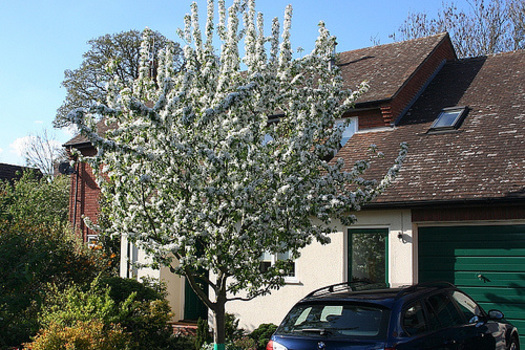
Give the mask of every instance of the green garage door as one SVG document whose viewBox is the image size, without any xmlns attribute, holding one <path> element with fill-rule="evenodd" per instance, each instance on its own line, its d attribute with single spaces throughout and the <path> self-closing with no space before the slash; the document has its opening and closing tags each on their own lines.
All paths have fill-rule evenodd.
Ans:
<svg viewBox="0 0 525 350">
<path fill-rule="evenodd" d="M 481 304 L 485 310 L 498 309 L 504 312 L 506 319 L 513 323 L 519 329 L 521 337 L 521 343 L 525 345 L 525 225 L 497 226 L 419 227 L 419 282 L 436 281 L 447 281 L 453 283 L 465 291 Z"/>
</svg>

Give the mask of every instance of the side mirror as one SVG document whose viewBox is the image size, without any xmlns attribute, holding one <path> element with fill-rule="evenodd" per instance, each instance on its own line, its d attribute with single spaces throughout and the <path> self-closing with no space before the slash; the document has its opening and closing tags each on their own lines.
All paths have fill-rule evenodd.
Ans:
<svg viewBox="0 0 525 350">
<path fill-rule="evenodd" d="M 484 325 L 485 322 L 481 319 L 480 318 L 479 316 L 475 315 L 469 320 L 469 324 L 474 324 L 477 326 L 475 327 L 480 327 Z"/>
<path fill-rule="evenodd" d="M 488 317 L 491 321 L 492 320 L 498 321 L 503 319 L 504 317 L 504 313 L 498 310 L 493 309 L 488 312 Z"/>
</svg>

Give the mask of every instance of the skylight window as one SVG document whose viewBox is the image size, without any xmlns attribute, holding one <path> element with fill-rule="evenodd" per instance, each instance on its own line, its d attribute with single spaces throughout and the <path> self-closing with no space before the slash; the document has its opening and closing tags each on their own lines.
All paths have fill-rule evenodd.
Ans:
<svg viewBox="0 0 525 350">
<path fill-rule="evenodd" d="M 455 107 L 451 108 L 446 108 L 441 111 L 437 118 L 431 126 L 430 131 L 447 130 L 452 130 L 457 129 L 460 125 L 467 112 L 467 107 Z"/>
</svg>

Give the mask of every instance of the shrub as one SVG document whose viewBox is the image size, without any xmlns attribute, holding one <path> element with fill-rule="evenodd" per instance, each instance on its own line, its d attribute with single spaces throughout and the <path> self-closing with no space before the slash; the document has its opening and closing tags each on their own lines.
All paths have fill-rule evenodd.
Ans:
<svg viewBox="0 0 525 350">
<path fill-rule="evenodd" d="M 58 289 L 62 289 L 74 282 L 81 282 L 90 281 L 96 276 L 97 257 L 86 249 L 82 249 L 66 227 L 60 224 L 35 226 L 33 223 L 20 222 L 3 225 L 0 229 L 0 327 L 0 347 L 17 346 L 23 342 L 27 342 L 38 330 L 37 316 L 46 292 L 46 285 L 51 281 Z"/>
<path fill-rule="evenodd" d="M 249 349 L 244 349 L 236 345 L 232 342 L 231 341 L 227 341 L 225 345 L 225 350 L 247 350 Z M 212 343 L 207 343 L 202 346 L 201 350 L 214 350 L 214 344 Z"/>
<path fill-rule="evenodd" d="M 129 333 L 132 340 L 130 349 L 141 349 L 164 350 L 187 341 L 180 339 L 174 339 L 172 330 L 168 323 L 171 316 L 169 304 L 157 291 L 148 291 L 146 286 L 139 287 L 136 281 L 112 278 L 108 280 L 96 279 L 88 290 L 83 290 L 78 286 L 72 286 L 63 292 L 57 291 L 51 292 L 42 311 L 40 319 L 46 331 L 55 324 L 64 327 L 72 327 L 78 322 L 89 322 L 93 320 L 99 320 L 107 327 L 116 324 L 120 325 L 125 332 Z M 119 291 L 112 292 L 110 284 L 106 284 L 102 281 L 109 281 L 113 285 L 119 286 Z M 136 297 L 140 294 L 141 298 Z"/>
<path fill-rule="evenodd" d="M 122 303 L 133 293 L 135 293 L 135 301 L 145 301 L 160 300 L 165 297 L 165 293 L 163 290 L 155 289 L 153 286 L 153 282 L 146 284 L 147 283 L 142 283 L 134 279 L 129 279 L 114 276 L 110 277 L 101 277 L 98 283 L 101 286 L 108 286 L 110 289 L 110 298 L 117 303 Z"/>
<path fill-rule="evenodd" d="M 265 323 L 267 324 L 262 324 L 257 328 L 251 332 L 250 337 L 255 341 L 257 346 L 257 350 L 265 350 L 266 346 L 275 330 L 278 329 L 276 325 L 269 323 Z"/>
<path fill-rule="evenodd" d="M 227 313 L 225 315 L 225 326 L 226 340 L 232 342 L 243 337 L 245 334 L 245 330 L 239 327 L 239 321 L 233 314 Z"/>
<path fill-rule="evenodd" d="M 68 176 L 59 176 L 50 181 L 46 178 L 38 178 L 34 172 L 24 172 L 20 179 L 12 183 L 5 181 L 0 181 L 0 232 L 2 225 L 23 222 L 34 226 L 45 225 L 66 224 L 68 219 L 69 199 L 69 186 L 70 184 Z"/>
<path fill-rule="evenodd" d="M 28 172 L 15 182 L 0 181 L 0 338 L 0 349 L 18 346 L 35 335 L 39 328 L 38 316 L 46 293 L 46 285 L 51 282 L 57 290 L 62 290 L 73 283 L 88 284 L 102 271 L 107 271 L 108 262 L 115 264 L 118 259 L 109 255 L 105 257 L 99 252 L 88 249 L 71 233 L 68 221 L 69 178 L 60 176 L 51 181 L 45 178 L 40 179 Z"/>
<path fill-rule="evenodd" d="M 77 321 L 71 326 L 66 326 L 56 323 L 49 324 L 49 327 L 39 333 L 32 343 L 25 344 L 28 350 L 121 350 L 130 349 L 131 343 L 131 337 L 118 325 L 112 325 L 106 326 L 101 320 L 91 320 L 89 321 Z"/>
<path fill-rule="evenodd" d="M 249 337 L 245 336 L 235 341 L 234 344 L 237 348 L 244 350 L 257 350 L 257 345 L 254 339 L 253 339 Z"/>
<path fill-rule="evenodd" d="M 195 349 L 197 350 L 201 349 L 203 345 L 212 341 L 212 339 L 209 327 L 208 321 L 201 318 L 199 318 L 197 324 L 197 329 L 195 339 Z"/>
<path fill-rule="evenodd" d="M 169 346 L 165 349 L 170 350 L 188 350 L 193 349 L 195 345 L 194 346 L 195 342 L 194 337 L 190 336 L 172 336 L 169 341 Z"/>
</svg>

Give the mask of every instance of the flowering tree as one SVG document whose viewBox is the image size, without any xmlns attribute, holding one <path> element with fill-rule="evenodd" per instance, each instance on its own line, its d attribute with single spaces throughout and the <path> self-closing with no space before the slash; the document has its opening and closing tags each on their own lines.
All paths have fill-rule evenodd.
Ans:
<svg viewBox="0 0 525 350">
<path fill-rule="evenodd" d="M 117 81 L 113 82 L 107 104 L 71 112 L 69 117 L 99 150 L 97 156 L 87 159 L 99 173 L 103 193 L 108 196 L 110 231 L 127 235 L 128 239 L 147 251 L 156 266 L 170 266 L 174 272 L 185 276 L 196 293 L 214 314 L 215 348 L 222 348 L 225 339 L 224 326 L 225 303 L 232 300 L 249 300 L 281 286 L 291 266 L 287 261 L 279 262 L 264 271 L 260 271 L 260 257 L 265 253 L 290 253 L 293 258 L 299 257 L 300 250 L 314 240 L 328 244 L 334 218 L 348 225 L 354 220 L 351 213 L 381 193 L 396 175 L 406 151 L 404 146 L 395 164 L 381 181 L 365 181 L 361 176 L 369 165 L 365 160 L 346 167 L 341 159 L 333 158 L 338 151 L 343 129 L 334 127 L 335 122 L 367 88 L 364 83 L 354 92 L 344 89 L 340 72 L 333 62 L 334 39 L 320 23 L 319 35 L 312 53 L 300 59 L 293 59 L 290 41 L 291 7 L 286 9 L 282 34 L 277 19 L 273 20 L 270 37 L 264 34 L 262 13 L 256 14 L 254 1 L 243 2 L 235 0 L 226 15 L 224 0 L 218 2 L 219 22 L 214 26 L 214 1 L 209 0 L 204 36 L 199 26 L 197 4 L 193 4 L 180 34 L 187 43 L 183 50 L 185 65 L 178 74 L 173 68 L 173 55 L 169 47 L 159 55 L 156 78 L 150 75 L 147 44 L 143 45 L 140 74 L 132 89 L 120 89 Z M 103 135 L 96 134 L 95 120 L 102 115 L 107 123 L 119 125 Z M 215 54 L 213 41 L 215 32 L 221 43 L 220 56 Z M 196 280 L 202 280 L 212 292 L 210 297 Z M 243 40 L 244 46 L 243 57 L 239 48 Z"/>
</svg>

